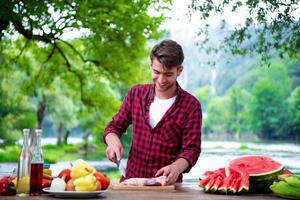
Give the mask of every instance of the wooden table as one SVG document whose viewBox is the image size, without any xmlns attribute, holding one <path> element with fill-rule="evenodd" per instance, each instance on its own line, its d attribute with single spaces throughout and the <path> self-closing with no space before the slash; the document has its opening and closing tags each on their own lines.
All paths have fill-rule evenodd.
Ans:
<svg viewBox="0 0 300 200">
<path fill-rule="evenodd" d="M 189 184 L 178 184 L 175 191 L 122 191 L 109 189 L 105 192 L 101 194 L 96 198 L 91 199 L 99 199 L 126 200 L 184 200 L 182 199 L 191 200 L 229 200 L 233 199 L 244 200 L 270 200 L 274 199 L 281 200 L 273 194 L 254 194 L 232 195 L 227 195 L 209 194 L 205 193 L 197 186 Z M 0 199 L 15 200 L 40 200 L 59 199 L 52 196 L 53 195 L 45 194 L 41 195 L 43 196 L 29 197 L 5 196 L 0 196 Z"/>
</svg>

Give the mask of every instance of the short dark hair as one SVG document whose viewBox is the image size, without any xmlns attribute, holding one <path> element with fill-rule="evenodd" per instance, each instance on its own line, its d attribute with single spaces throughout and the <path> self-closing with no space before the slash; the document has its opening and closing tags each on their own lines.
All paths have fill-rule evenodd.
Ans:
<svg viewBox="0 0 300 200">
<path fill-rule="evenodd" d="M 184 58 L 184 56 L 182 48 L 178 43 L 172 40 L 164 40 L 154 46 L 150 54 L 151 64 L 155 58 L 161 63 L 168 69 L 169 69 L 175 66 L 181 66 L 183 62 Z"/>
</svg>

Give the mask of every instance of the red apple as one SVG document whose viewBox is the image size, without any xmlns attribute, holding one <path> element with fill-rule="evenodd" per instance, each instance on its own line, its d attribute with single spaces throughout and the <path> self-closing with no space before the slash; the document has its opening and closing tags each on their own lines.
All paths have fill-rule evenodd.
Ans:
<svg viewBox="0 0 300 200">
<path fill-rule="evenodd" d="M 75 187 L 73 181 L 73 179 L 71 179 L 67 182 L 66 186 L 66 190 L 69 191 L 75 191 Z"/>
<path fill-rule="evenodd" d="M 67 183 L 71 178 L 71 170 L 69 169 L 65 169 L 63 170 L 59 173 L 58 177 L 62 179 Z"/>
</svg>

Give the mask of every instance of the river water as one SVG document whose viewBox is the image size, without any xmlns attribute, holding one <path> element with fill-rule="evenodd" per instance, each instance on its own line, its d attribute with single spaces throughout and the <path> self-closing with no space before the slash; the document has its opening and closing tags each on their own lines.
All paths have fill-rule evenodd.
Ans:
<svg viewBox="0 0 300 200">
<path fill-rule="evenodd" d="M 202 141 L 202 152 L 195 166 L 191 169 L 189 173 L 184 174 L 184 181 L 188 182 L 193 181 L 191 182 L 197 181 L 204 171 L 209 170 L 213 170 L 225 166 L 228 160 L 238 156 L 245 155 L 264 155 L 271 156 L 275 160 L 281 163 L 288 169 L 296 173 L 300 173 L 300 145 L 293 144 L 287 143 L 257 143 L 247 142 L 239 143 L 241 142 L 218 141 Z M 98 170 L 102 171 L 113 170 L 117 170 L 115 164 L 111 162 L 106 159 L 99 161 L 90 161 L 88 162 Z M 57 175 L 61 169 L 70 167 L 70 163 L 73 161 L 66 161 L 62 162 L 59 162 L 55 164 L 51 164 L 51 168 L 53 172 L 53 175 Z M 0 163 L 0 172 L 10 172 L 16 167 L 16 163 Z M 76 139 L 74 140 L 71 139 L 70 141 L 75 143 L 79 142 Z M 125 164 L 126 166 L 126 159 L 124 159 Z M 44 141 L 44 144 L 49 143 Z"/>
</svg>

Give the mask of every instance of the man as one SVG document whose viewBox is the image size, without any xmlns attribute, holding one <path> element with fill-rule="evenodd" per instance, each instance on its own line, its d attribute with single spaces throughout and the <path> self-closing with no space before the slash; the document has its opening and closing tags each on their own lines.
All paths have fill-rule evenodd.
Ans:
<svg viewBox="0 0 300 200">
<path fill-rule="evenodd" d="M 177 82 L 177 77 L 182 73 L 184 56 L 181 46 L 174 41 L 170 40 L 164 40 L 153 47 L 150 57 L 151 61 L 151 71 L 153 80 L 153 84 L 148 84 L 133 86 L 127 94 L 118 112 L 106 128 L 103 137 L 103 141 L 107 144 L 106 155 L 108 159 L 114 162 L 118 161 L 122 158 L 123 148 L 119 138 L 120 138 L 130 124 L 132 124 L 133 135 L 131 148 L 129 153 L 125 177 L 121 177 L 121 181 L 130 178 L 149 178 L 162 175 L 166 176 L 167 184 L 172 184 L 176 182 L 182 182 L 182 173 L 188 172 L 196 162 L 200 154 L 201 148 L 201 126 L 202 120 L 201 107 L 199 101 L 194 97 L 182 89 Z"/>
</svg>

